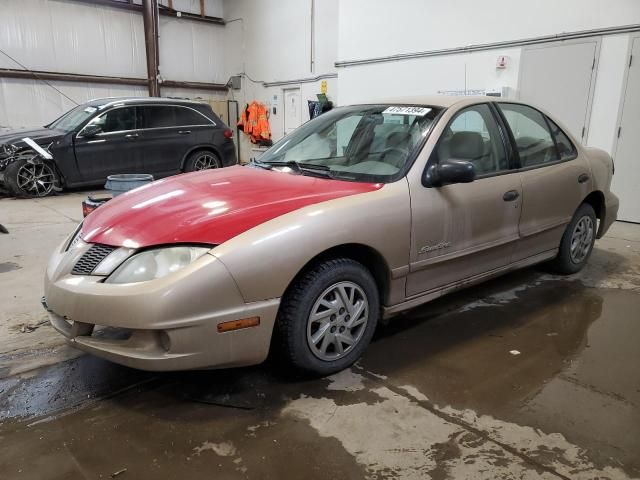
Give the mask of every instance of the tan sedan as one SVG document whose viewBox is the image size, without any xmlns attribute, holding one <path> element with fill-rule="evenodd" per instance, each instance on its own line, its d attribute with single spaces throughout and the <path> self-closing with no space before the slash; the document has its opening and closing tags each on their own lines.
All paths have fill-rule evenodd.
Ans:
<svg viewBox="0 0 640 480">
<path fill-rule="evenodd" d="M 325 375 L 349 366 L 363 354 L 381 317 L 389 317 L 455 290 L 517 268 L 548 261 L 557 272 L 568 274 L 579 271 L 587 262 L 596 238 L 603 235 L 617 216 L 618 200 L 610 191 L 614 163 L 606 152 L 581 146 L 558 122 L 534 107 L 494 98 L 437 96 L 394 100 L 337 108 L 309 122 L 281 140 L 249 166 L 199 172 L 164 179 L 118 197 L 90 214 L 76 232 L 55 251 L 46 270 L 44 303 L 54 327 L 75 347 L 119 363 L 148 370 L 214 368 L 255 364 L 265 360 L 271 345 L 281 350 L 294 367 Z"/>
</svg>

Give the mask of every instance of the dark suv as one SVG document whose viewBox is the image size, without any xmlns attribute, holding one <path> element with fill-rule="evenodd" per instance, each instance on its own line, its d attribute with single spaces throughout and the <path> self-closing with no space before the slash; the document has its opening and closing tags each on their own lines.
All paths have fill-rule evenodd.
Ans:
<svg viewBox="0 0 640 480">
<path fill-rule="evenodd" d="M 108 175 L 128 173 L 151 173 L 157 178 L 183 172 L 228 166 L 237 163 L 232 132 L 216 115 L 209 105 L 200 102 L 165 98 L 110 98 L 91 101 L 75 108 L 45 127 L 34 130 L 15 130 L 0 133 L 0 184 L 16 196 L 45 196 L 61 188 L 103 184 Z"/>
</svg>

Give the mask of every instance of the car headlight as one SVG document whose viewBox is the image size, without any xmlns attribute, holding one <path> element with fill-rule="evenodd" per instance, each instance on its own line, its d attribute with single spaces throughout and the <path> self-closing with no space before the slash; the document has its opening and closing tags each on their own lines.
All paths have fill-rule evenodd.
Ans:
<svg viewBox="0 0 640 480">
<path fill-rule="evenodd" d="M 104 282 L 117 284 L 142 282 L 160 278 L 184 268 L 209 251 L 212 247 L 188 246 L 178 246 L 174 247 L 167 247 L 144 251 L 134 255 L 127 260 L 114 271 Z"/>
</svg>

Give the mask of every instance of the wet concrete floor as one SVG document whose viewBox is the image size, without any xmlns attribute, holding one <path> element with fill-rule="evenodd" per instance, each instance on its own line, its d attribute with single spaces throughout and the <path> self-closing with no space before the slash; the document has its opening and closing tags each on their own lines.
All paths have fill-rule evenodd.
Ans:
<svg viewBox="0 0 640 480">
<path fill-rule="evenodd" d="M 244 369 L 163 374 L 139 372 L 88 355 L 0 380 L 0 479 L 83 479 L 94 478 L 177 479 L 388 478 L 479 479 L 562 478 L 593 479 L 640 478 L 640 265 L 636 240 L 621 237 L 618 245 L 599 247 L 584 275 L 567 278 L 552 277 L 539 268 L 526 269 L 443 298 L 412 311 L 379 328 L 373 343 L 355 367 L 326 379 L 296 378 L 275 358 L 260 366 Z M 633 253 L 625 253 L 626 244 L 633 245 Z"/>
</svg>

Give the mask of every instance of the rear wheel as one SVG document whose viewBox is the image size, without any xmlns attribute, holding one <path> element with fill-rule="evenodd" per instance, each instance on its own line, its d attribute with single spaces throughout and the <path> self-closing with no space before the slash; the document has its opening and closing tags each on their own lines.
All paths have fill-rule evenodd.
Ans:
<svg viewBox="0 0 640 480">
<path fill-rule="evenodd" d="M 379 296 L 376 284 L 370 272 L 361 264 L 351 259 L 341 258 L 320 263 L 308 271 L 295 282 L 283 298 L 278 318 L 278 328 L 284 355 L 288 362 L 300 370 L 314 374 L 327 375 L 351 366 L 362 354 L 368 345 L 375 330 L 379 315 Z"/>
<path fill-rule="evenodd" d="M 185 163 L 185 172 L 190 172 L 208 169 L 221 168 L 221 162 L 217 155 L 211 151 L 201 150 L 190 154 Z"/>
<path fill-rule="evenodd" d="M 563 235 L 557 257 L 552 263 L 552 266 L 556 272 L 563 274 L 571 274 L 576 273 L 582 269 L 587 262 L 592 252 L 595 241 L 597 226 L 597 220 L 594 209 L 591 205 L 584 203 L 579 207 L 570 223 L 567 227 Z"/>
<path fill-rule="evenodd" d="M 59 189 L 59 179 L 56 170 L 50 163 L 42 161 L 30 161 L 26 159 L 20 159 L 7 166 L 5 173 L 5 180 L 11 193 L 18 197 L 44 197 Z"/>
</svg>

